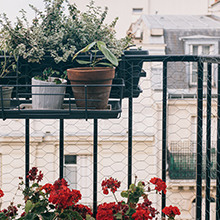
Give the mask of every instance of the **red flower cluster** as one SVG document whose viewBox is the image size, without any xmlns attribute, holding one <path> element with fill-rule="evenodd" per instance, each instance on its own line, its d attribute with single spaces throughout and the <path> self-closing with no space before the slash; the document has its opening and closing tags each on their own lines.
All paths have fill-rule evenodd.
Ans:
<svg viewBox="0 0 220 220">
<path fill-rule="evenodd" d="M 140 203 L 139 205 L 138 203 L 138 206 L 135 213 L 132 215 L 132 218 L 135 220 L 148 220 L 153 218 L 150 216 L 150 211 L 147 209 L 142 208 Z"/>
<path fill-rule="evenodd" d="M 92 210 L 87 206 L 80 204 L 76 204 L 78 205 L 74 205 L 72 208 L 72 210 L 78 212 L 80 216 L 84 219 L 86 219 L 86 216 L 87 214 L 92 216 L 94 214 L 90 211 Z"/>
<path fill-rule="evenodd" d="M 162 179 L 154 177 L 155 178 L 151 178 L 150 182 L 155 185 L 156 185 L 155 188 L 155 190 L 160 191 L 158 192 L 163 191 L 164 194 L 166 194 L 166 188 L 167 188 L 166 184 Z"/>
<path fill-rule="evenodd" d="M 52 184 L 49 183 L 45 184 L 42 188 L 41 186 L 41 190 L 45 190 L 47 192 L 45 193 L 50 193 L 54 188 Z"/>
<path fill-rule="evenodd" d="M 13 206 L 11 205 L 7 208 L 9 209 L 4 209 L 1 211 L 0 212 L 3 212 L 4 213 L 6 217 L 11 217 L 16 215 L 18 210 L 16 206 Z"/>
<path fill-rule="evenodd" d="M 38 183 L 43 179 L 43 175 L 41 171 L 40 170 L 39 175 L 37 175 L 38 171 L 37 167 L 33 167 L 28 173 L 30 175 L 27 175 L 27 178 L 32 181 L 34 181 L 36 178 L 37 182 Z"/>
<path fill-rule="evenodd" d="M 50 202 L 56 205 L 56 208 L 63 209 L 64 209 L 75 204 L 76 203 L 81 199 L 81 195 L 80 191 L 76 190 L 70 190 L 66 181 L 64 180 L 66 179 L 62 179 L 56 181 L 53 186 L 53 190 L 50 192 L 49 201 Z"/>
<path fill-rule="evenodd" d="M 117 190 L 118 187 L 119 189 L 121 182 L 116 179 L 114 179 L 111 177 L 108 179 L 103 180 L 101 185 L 102 187 L 103 193 L 107 195 L 109 193 L 108 189 L 110 189 L 114 194 Z"/>
<path fill-rule="evenodd" d="M 0 188 L 0 198 L 4 196 L 4 194 L 2 190 Z"/>
<path fill-rule="evenodd" d="M 179 209 L 178 208 L 178 207 L 170 205 L 169 207 L 165 207 L 162 211 L 164 214 L 171 218 L 173 218 L 177 215 L 180 215 L 181 214 Z"/>
<path fill-rule="evenodd" d="M 122 202 L 118 202 L 118 204 L 117 204 L 114 202 L 110 203 L 104 203 L 99 205 L 98 208 L 96 218 L 98 220 L 116 220 L 115 214 L 119 213 L 124 217 L 122 218 L 126 220 L 129 219 L 129 216 L 125 216 L 125 213 L 128 211 L 129 207 L 127 204 L 122 204 Z"/>
</svg>

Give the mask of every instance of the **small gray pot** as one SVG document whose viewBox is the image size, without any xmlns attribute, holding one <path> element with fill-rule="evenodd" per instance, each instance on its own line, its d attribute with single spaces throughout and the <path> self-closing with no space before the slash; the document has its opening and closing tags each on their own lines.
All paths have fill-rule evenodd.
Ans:
<svg viewBox="0 0 220 220">
<path fill-rule="evenodd" d="M 11 94 L 14 87 L 2 87 L 3 104 L 4 109 L 5 108 L 9 108 L 10 106 L 10 104 Z M 1 96 L 1 89 L 0 92 L 0 107 L 2 107 Z"/>
<path fill-rule="evenodd" d="M 48 82 L 40 80 L 35 80 L 37 79 L 32 78 L 32 85 L 38 86 L 36 87 L 32 87 L 32 108 L 35 109 L 60 109 L 62 108 L 63 100 L 65 94 L 66 88 L 65 86 L 59 86 L 67 84 L 67 80 L 63 79 L 59 79 L 62 81 L 62 84 L 57 84 L 54 82 L 55 77 L 49 77 Z M 57 85 L 54 87 L 46 87 L 44 86 L 49 86 L 47 85 Z"/>
</svg>

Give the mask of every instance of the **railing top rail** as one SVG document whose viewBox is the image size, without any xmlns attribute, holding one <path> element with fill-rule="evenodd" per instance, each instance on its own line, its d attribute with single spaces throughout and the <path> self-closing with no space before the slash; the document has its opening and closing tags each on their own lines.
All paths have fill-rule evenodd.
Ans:
<svg viewBox="0 0 220 220">
<path fill-rule="evenodd" d="M 205 62 L 216 63 L 220 63 L 220 55 L 182 55 L 124 55 L 125 59 L 130 59 L 134 60 L 137 59 L 141 59 L 145 61 L 146 62 L 165 62 L 163 61 L 170 62 L 200 62 L 198 61 Z"/>
</svg>

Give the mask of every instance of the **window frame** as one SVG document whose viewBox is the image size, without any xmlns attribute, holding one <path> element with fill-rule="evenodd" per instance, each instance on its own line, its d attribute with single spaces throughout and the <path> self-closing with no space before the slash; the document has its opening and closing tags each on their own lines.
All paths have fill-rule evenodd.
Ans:
<svg viewBox="0 0 220 220">
<path fill-rule="evenodd" d="M 212 36 L 195 35 L 193 36 L 187 36 L 179 38 L 179 40 L 184 42 L 184 50 L 186 55 L 188 55 L 192 54 L 192 46 L 210 46 L 210 55 L 218 55 L 219 53 L 219 45 L 220 37 Z M 198 83 L 196 82 L 192 82 L 192 61 L 189 66 L 188 64 L 186 70 L 187 75 L 187 79 L 189 87 L 190 86 L 194 86 Z M 212 64 L 212 86 L 216 86 L 217 78 L 217 64 Z M 206 85 L 205 81 L 204 84 L 205 85 Z"/>
<path fill-rule="evenodd" d="M 75 167 L 76 171 L 76 179 L 74 183 L 72 183 L 68 182 L 68 183 L 70 186 L 70 188 L 72 184 L 73 185 L 76 186 L 71 188 L 75 189 L 76 189 L 78 188 L 77 181 L 78 176 L 77 178 L 78 166 L 77 159 L 77 155 L 73 154 L 72 155 L 72 156 L 76 156 L 76 163 L 70 163 L 72 164 L 67 163 L 66 165 L 65 161 L 65 156 L 67 156 L 71 154 L 67 154 L 66 155 L 65 154 L 63 159 L 64 171 L 64 177 L 67 181 L 68 179 L 68 175 L 65 174 L 66 171 L 64 170 L 69 168 L 67 167 Z"/>
</svg>

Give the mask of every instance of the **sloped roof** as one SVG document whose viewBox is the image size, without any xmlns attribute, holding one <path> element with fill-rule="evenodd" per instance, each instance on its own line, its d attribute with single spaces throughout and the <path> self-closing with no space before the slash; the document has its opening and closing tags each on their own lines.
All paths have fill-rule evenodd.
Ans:
<svg viewBox="0 0 220 220">
<path fill-rule="evenodd" d="M 155 28 L 172 29 L 178 30 L 176 29 L 220 29 L 220 17 L 219 17 L 212 15 L 142 15 L 141 19 L 149 29 Z"/>
</svg>

